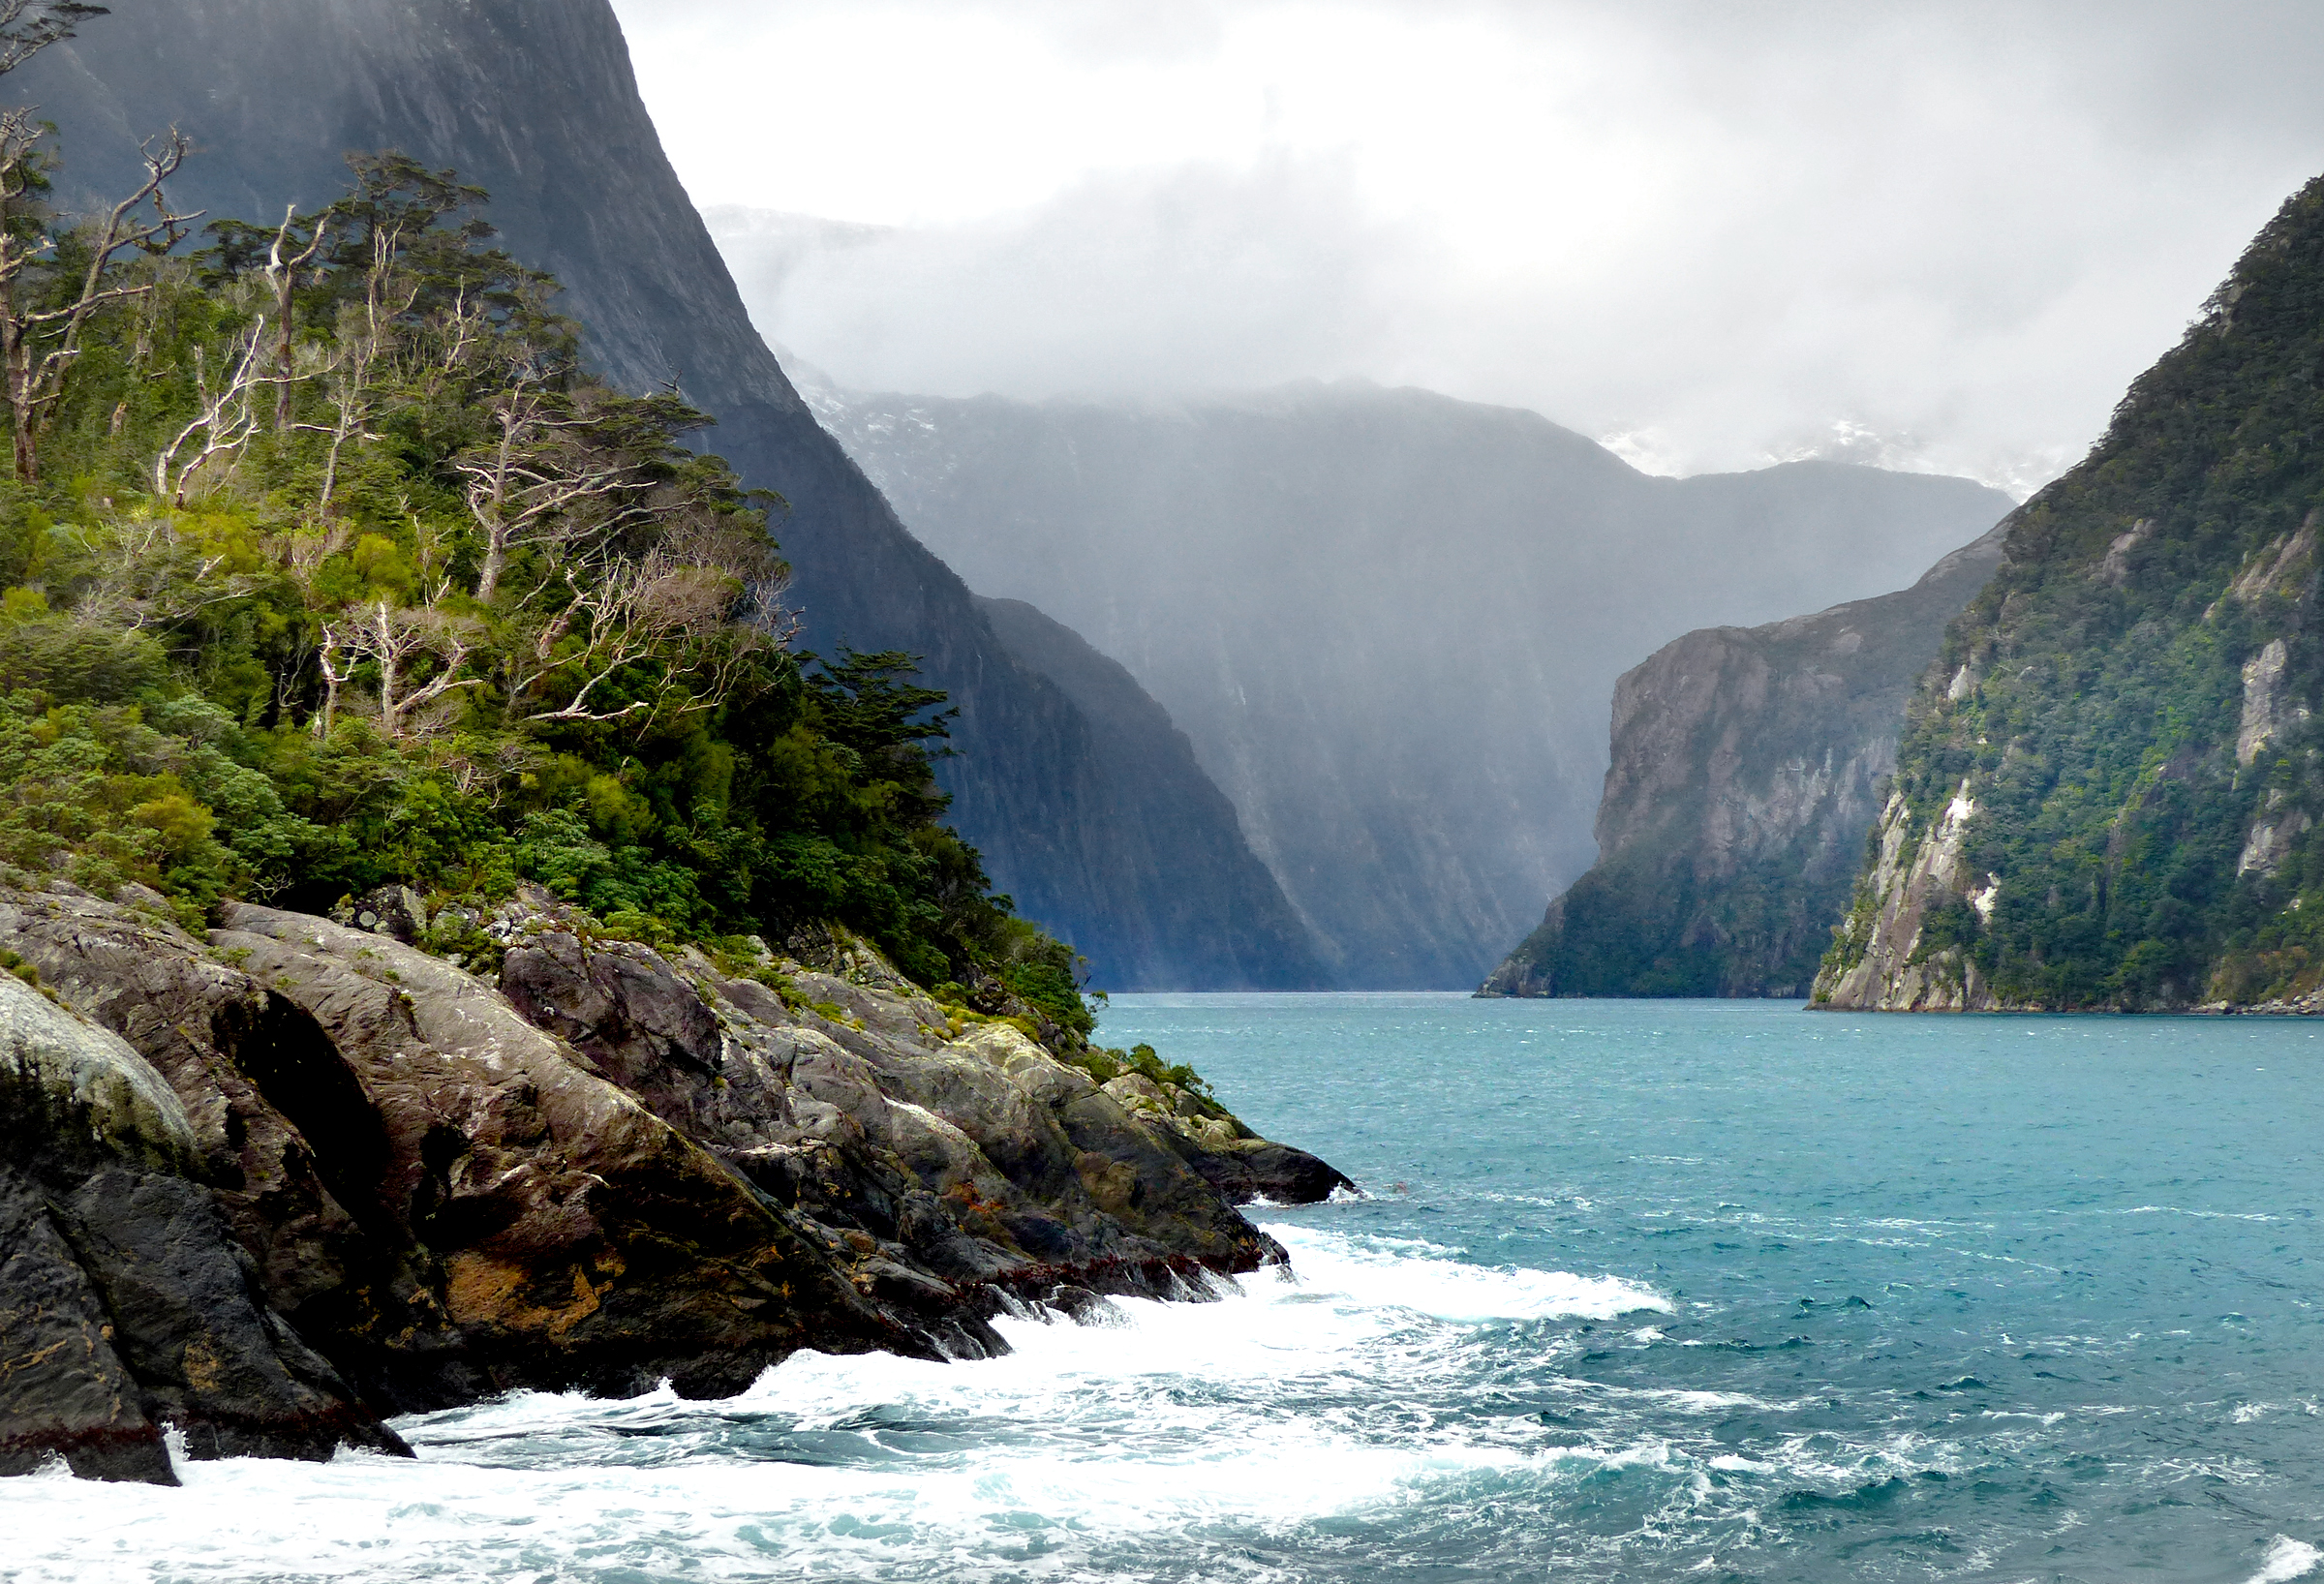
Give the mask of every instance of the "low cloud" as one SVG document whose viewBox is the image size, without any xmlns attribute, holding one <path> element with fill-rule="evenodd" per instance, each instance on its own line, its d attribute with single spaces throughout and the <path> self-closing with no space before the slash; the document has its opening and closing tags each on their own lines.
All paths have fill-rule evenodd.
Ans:
<svg viewBox="0 0 2324 1584">
<path fill-rule="evenodd" d="M 1143 8 L 800 4 L 770 18 L 701 0 L 624 4 L 648 95 L 688 183 L 706 203 L 763 331 L 847 386 L 960 394 L 1165 396 L 1352 375 L 1536 409 L 1659 471 L 1698 472 L 1816 454 L 1970 473 L 2022 492 L 2071 463 L 2097 435 L 2126 381 L 2166 347 L 2281 198 L 2324 165 L 2324 32 L 2306 6 L 1899 7 L 1198 5 L 1162 27 Z M 726 54 L 780 53 L 804 84 L 773 164 L 746 104 L 726 112 L 698 79 L 679 104 L 657 49 L 722 19 L 738 30 Z"/>
<path fill-rule="evenodd" d="M 1067 393 L 1130 396 L 1249 387 L 1302 378 L 1373 373 L 1381 350 L 1398 341 L 1397 317 L 1427 298 L 1440 268 L 1423 244 L 1364 214 L 1344 172 L 1329 163 L 1279 159 L 1249 172 L 1204 166 L 1089 180 L 1033 209 L 967 225 L 933 228 L 847 228 L 732 207 L 709 216 L 763 332 L 853 387 L 963 396 L 989 390 L 1034 396 Z"/>
</svg>

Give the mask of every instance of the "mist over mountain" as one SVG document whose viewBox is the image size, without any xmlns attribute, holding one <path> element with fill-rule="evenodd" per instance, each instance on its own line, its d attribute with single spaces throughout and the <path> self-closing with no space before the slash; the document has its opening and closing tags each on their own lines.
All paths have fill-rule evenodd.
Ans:
<svg viewBox="0 0 2324 1584">
<path fill-rule="evenodd" d="M 941 777 L 956 800 L 950 816 L 1022 910 L 1086 952 L 1098 983 L 1204 982 L 1213 944 L 1157 922 L 1185 914 L 1190 891 L 1208 907 L 1264 920 L 1280 910 L 1268 894 L 1205 893 L 1196 874 L 1146 893 L 1137 878 L 1158 872 L 1147 833 L 1185 827 L 1188 811 L 1138 807 L 1151 781 L 1117 776 L 1099 761 L 1095 740 L 1107 730 L 1000 641 L 960 579 L 907 533 L 872 485 L 816 422 L 750 321 L 718 251 L 670 167 L 636 89 L 622 30 L 605 0 L 123 0 L 8 79 L 61 129 L 60 199 L 83 204 L 135 189 L 139 139 L 176 123 L 199 148 L 170 191 L 176 202 L 216 215 L 272 222 L 290 202 L 316 209 L 345 190 L 344 153 L 393 147 L 491 190 L 489 216 L 512 256 L 565 283 L 559 308 L 584 322 L 591 359 L 617 382 L 642 392 L 672 382 L 719 421 L 707 438 L 751 486 L 780 491 L 789 504 L 774 519 L 811 646 L 908 651 L 960 709 Z M 1228 855 L 1228 873 L 1242 840 L 1231 824 L 1202 829 L 1203 848 Z M 1278 967 L 1298 983 L 1308 970 L 1307 944 L 1290 937 Z"/>
<path fill-rule="evenodd" d="M 1815 456 L 1977 477 L 2023 497 L 2079 458 L 2125 381 L 2163 349 L 2283 191 L 2309 173 L 2324 127 L 2312 7 L 2247 0 L 2219 12 L 2149 0 L 2023 7 L 1529 0 L 1528 4 L 1025 4 L 1016 0 L 618 0 L 673 161 L 697 198 L 877 227 L 879 235 L 794 257 L 780 289 L 761 290 L 737 243 L 719 234 L 761 328 L 856 390 L 1150 399 L 1355 375 L 1537 411 L 1674 475 Z M 813 155 L 767 154 L 764 81 L 781 76 L 780 125 Z"/>
<path fill-rule="evenodd" d="M 1470 988 L 1535 924 L 1543 904 L 1593 863 L 1592 820 L 1607 762 L 1605 711 L 1616 678 L 1678 633 L 1710 624 L 1746 625 L 1898 588 L 2007 511 L 2008 498 L 1970 481 L 1816 462 L 1680 480 L 1643 475 L 1597 444 L 1531 412 L 1348 381 L 1167 406 L 814 394 L 822 415 L 919 535 L 984 594 L 1030 601 L 1117 660 L 1169 711 L 1342 981 L 1355 986 Z"/>
</svg>

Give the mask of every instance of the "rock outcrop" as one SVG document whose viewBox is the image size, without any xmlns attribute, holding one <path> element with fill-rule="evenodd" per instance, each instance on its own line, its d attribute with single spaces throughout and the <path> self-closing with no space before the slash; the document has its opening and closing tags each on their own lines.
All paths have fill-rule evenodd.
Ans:
<svg viewBox="0 0 2324 1584">
<path fill-rule="evenodd" d="M 673 384 L 719 422 L 706 438 L 749 486 L 782 496 L 774 530 L 794 574 L 788 601 L 803 613 L 806 642 L 824 652 L 902 650 L 960 711 L 938 776 L 954 800 L 949 816 L 1021 912 L 1078 947 L 1100 987 L 1152 982 L 1159 969 L 1179 989 L 1312 980 L 1313 949 L 1301 931 L 1278 932 L 1279 960 L 1241 956 L 1212 978 L 1219 921 L 1237 917 L 1254 953 L 1280 899 L 1236 882 L 1252 865 L 1240 832 L 1183 803 L 1177 781 L 1142 777 L 1105 758 L 1123 722 L 1092 720 L 1063 687 L 1000 640 L 960 577 L 917 539 L 801 399 L 751 321 L 638 96 L 619 25 L 608 0 L 123 0 L 9 76 L 9 103 L 33 102 L 61 128 L 60 198 L 71 203 L 109 202 L 138 184 L 139 139 L 174 123 L 199 147 L 169 190 L 181 207 L 271 223 L 289 202 L 320 207 L 345 191 L 344 153 L 394 148 L 491 191 L 490 218 L 512 256 L 565 283 L 559 308 L 584 322 L 589 355 L 616 383 L 643 392 Z"/>
<path fill-rule="evenodd" d="M 1598 865 L 1550 904 L 1544 921 L 1480 989 L 1485 996 L 1609 995 L 1805 996 L 1847 902 L 1885 779 L 1893 769 L 1907 696 L 1941 646 L 1945 626 L 1989 579 L 2002 555 L 1998 529 L 1942 560 L 1908 590 L 1758 627 L 1700 629 L 1670 643 L 1618 681 L 1613 699 L 1610 765 L 1597 817 Z"/>
<path fill-rule="evenodd" d="M 397 1452 L 403 1446 L 326 1360 L 303 1341 L 272 1299 L 260 1254 L 243 1235 L 252 1225 L 249 1177 L 216 1170 L 227 1159 L 267 1154 L 269 1142 L 234 1138 L 239 1096 L 193 1085 L 206 1104 L 189 1107 L 169 1081 L 117 1034 L 34 988 L 32 968 L 0 976 L 0 1475 L 23 1473 L 58 1456 L 80 1476 L 175 1482 L 161 1426 L 174 1424 L 194 1455 L 326 1456 L 342 1443 Z M 88 946 L 102 953 L 118 941 L 89 936 Z"/>
<path fill-rule="evenodd" d="M 193 1455 L 325 1455 L 341 1443 L 398 1448 L 381 1416 L 445 1406 L 514 1386 L 636 1392 L 665 1378 L 685 1394 L 729 1394 L 797 1348 L 973 1357 L 1005 1347 L 988 1320 L 1011 1304 L 1054 1298 L 1080 1310 L 1105 1293 L 1200 1296 L 1207 1274 L 1249 1271 L 1284 1256 L 1234 1207 L 1256 1197 L 1319 1199 L 1346 1180 L 1315 1158 L 1254 1138 L 1215 1104 L 1172 1105 L 1059 1058 L 1023 1006 L 998 1019 L 929 1000 L 851 938 L 802 941 L 815 966 L 762 950 L 722 959 L 606 937 L 597 922 L 534 891 L 488 915 L 420 915 L 427 941 L 459 940 L 459 962 L 395 937 L 396 906 L 352 906 L 374 929 L 239 903 L 198 939 L 136 894 L 107 902 L 63 887 L 0 894 L 0 938 L 29 979 L 1 974 L 0 1296 L 10 1367 L 0 1373 L 0 1471 L 18 1472 L 60 1454 L 79 1473 L 168 1479 L 159 1426 L 175 1423 Z"/>
<path fill-rule="evenodd" d="M 1682 631 L 1711 624 L 1752 624 L 1902 587 L 1942 555 L 1991 528 L 2012 503 L 1973 482 L 1818 462 L 1689 479 L 1647 477 L 1589 440 L 1529 412 L 1350 382 L 1165 406 L 808 393 L 910 527 L 984 594 L 1029 601 L 1119 662 L 1169 713 L 1344 986 L 1472 989 L 1593 859 L 1590 827 L 1607 764 L 1605 707 L 1617 677 Z"/>
<path fill-rule="evenodd" d="M 1815 986 L 1819 1005 L 1881 1010 L 2302 1008 L 2324 982 L 2324 747 L 2312 712 L 2324 698 L 2324 598 L 2319 593 L 2324 460 L 2312 442 L 2324 419 L 2324 177 L 2288 199 L 2176 347 L 2134 383 L 2088 459 L 2011 515 L 1997 574 L 1947 632 L 1942 655 L 1911 699 L 1894 784 L 1856 899 Z"/>
</svg>

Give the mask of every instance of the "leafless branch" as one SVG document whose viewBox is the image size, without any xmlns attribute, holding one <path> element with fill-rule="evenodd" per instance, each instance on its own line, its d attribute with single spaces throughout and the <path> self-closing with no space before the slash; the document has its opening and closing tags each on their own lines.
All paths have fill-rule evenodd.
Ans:
<svg viewBox="0 0 2324 1584">
<path fill-rule="evenodd" d="M 177 245 L 199 214 L 171 211 L 164 196 L 164 184 L 182 165 L 191 145 L 175 128 L 142 146 L 146 175 L 139 187 L 89 227 L 88 260 L 73 297 L 62 306 L 36 310 L 27 299 L 33 268 L 54 255 L 54 239 L 46 234 L 21 235 L 0 225 L 0 365 L 4 365 L 17 477 L 29 483 L 38 477 L 37 441 L 62 396 L 65 381 L 79 355 L 79 335 L 88 319 L 105 304 L 145 295 L 151 285 L 109 285 L 120 255 L 134 249 L 159 255 Z M 0 111 L 0 210 L 17 212 L 33 190 L 35 148 L 44 131 L 27 108 Z M 131 218 L 148 202 L 154 212 L 150 221 Z"/>
<path fill-rule="evenodd" d="M 197 351 L 198 412 L 157 456 L 153 468 L 153 492 L 157 500 L 168 500 L 176 507 L 184 506 L 189 482 L 215 458 L 233 456 L 256 434 L 258 419 L 253 398 L 259 387 L 276 381 L 258 371 L 265 320 L 260 316 L 246 333 L 229 344 L 229 374 L 214 394 L 209 388 L 199 346 Z M 179 458 L 198 435 L 203 437 L 200 447 L 181 463 Z"/>
<path fill-rule="evenodd" d="M 293 369 L 293 324 L 294 293 L 299 270 L 316 259 L 327 235 L 327 224 L 318 219 L 312 236 L 302 251 L 290 254 L 296 205 L 290 205 L 271 246 L 265 276 L 275 294 L 278 337 L 275 361 L 278 389 L 274 427 L 279 434 L 289 428 Z"/>
<path fill-rule="evenodd" d="M 0 76 L 14 70 L 48 45 L 73 37 L 76 24 L 85 17 L 108 14 L 106 7 L 74 0 L 0 0 Z"/>
<path fill-rule="evenodd" d="M 363 662 L 375 663 L 379 672 L 378 706 L 382 729 L 390 737 L 407 736 L 414 718 L 455 689 L 478 685 L 483 679 L 458 676 L 471 652 L 472 627 L 458 619 L 432 608 L 403 608 L 380 598 L 324 624 L 321 656 L 326 694 L 324 717 L 317 732 L 326 737 L 339 691 Z M 409 667 L 424 656 L 437 662 L 434 674 L 416 686 L 410 684 Z"/>
</svg>

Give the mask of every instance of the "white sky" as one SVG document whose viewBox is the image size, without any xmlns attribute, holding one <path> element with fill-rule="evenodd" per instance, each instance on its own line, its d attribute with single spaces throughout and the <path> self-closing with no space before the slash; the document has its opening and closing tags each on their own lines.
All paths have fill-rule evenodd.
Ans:
<svg viewBox="0 0 2324 1584">
<path fill-rule="evenodd" d="M 2254 230 L 2324 160 L 2324 4 L 1691 4 L 1320 0 L 1120 4 L 1037 0 L 615 0 L 665 145 L 695 199 L 897 228 L 770 264 L 728 246 L 762 329 L 848 386 L 952 393 L 1166 395 L 1352 375 L 1531 407 L 1667 471 L 1746 466 L 1811 451 L 1972 472 L 2023 489 L 2079 456 L 2130 379 L 2172 341 Z"/>
</svg>

